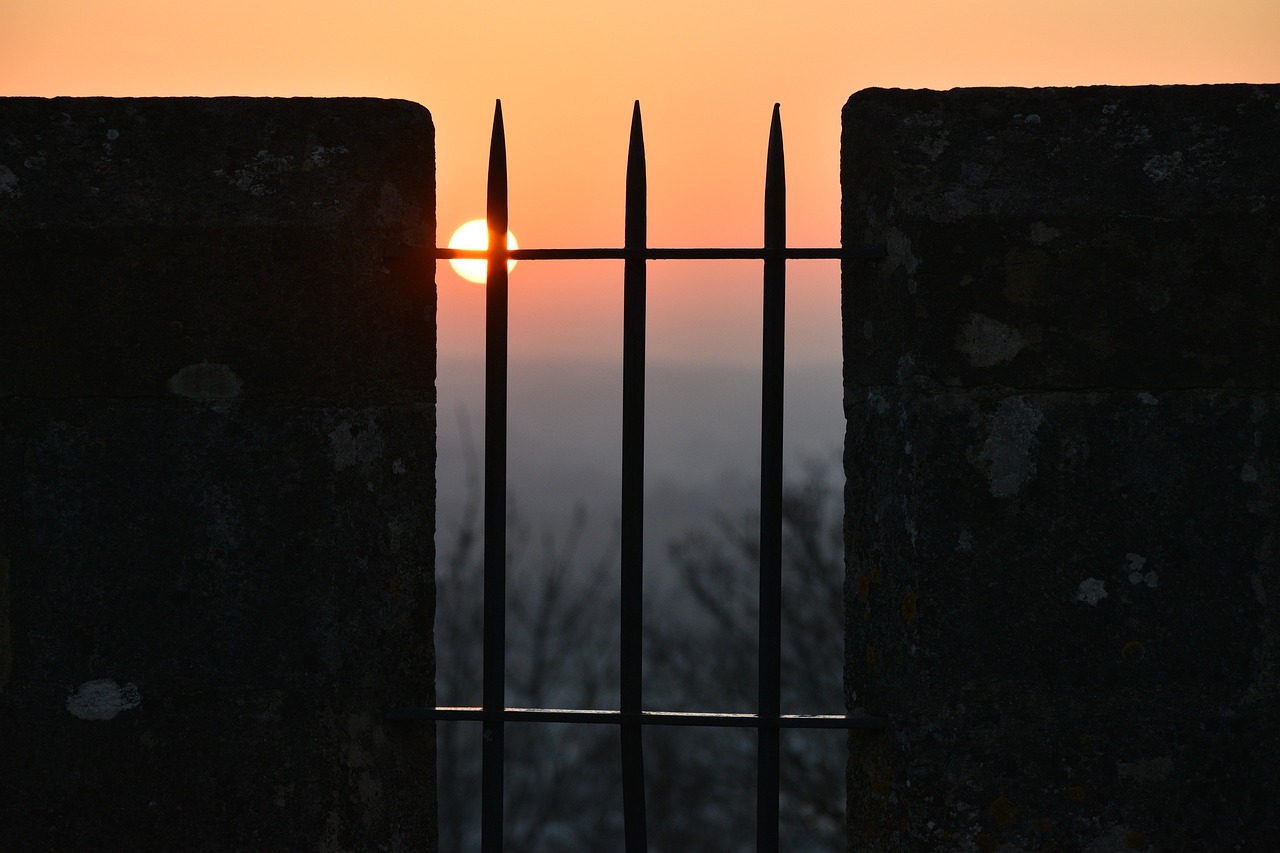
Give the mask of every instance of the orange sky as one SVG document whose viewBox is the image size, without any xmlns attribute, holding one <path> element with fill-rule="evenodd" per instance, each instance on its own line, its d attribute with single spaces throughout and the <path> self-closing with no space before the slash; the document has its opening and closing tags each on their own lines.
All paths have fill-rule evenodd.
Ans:
<svg viewBox="0 0 1280 853">
<path fill-rule="evenodd" d="M 631 102 L 642 100 L 648 149 L 651 245 L 758 245 L 764 157 L 770 107 L 781 101 L 787 145 L 790 241 L 796 245 L 837 245 L 839 113 L 848 95 L 867 86 L 924 87 L 1280 81 L 1280 3 L 1275 0 L 889 0 L 778 3 L 753 0 L 619 4 L 562 0 L 474 3 L 308 0 L 222 0 L 217 4 L 148 0 L 0 0 L 0 95 L 285 95 L 398 97 L 424 103 L 436 119 L 441 243 L 460 222 L 482 213 L 487 139 L 494 98 L 502 97 L 510 150 L 512 226 L 524 247 L 620 244 L 623 176 Z M 651 350 L 655 357 L 740 360 L 756 347 L 758 316 L 754 264 L 652 264 Z M 512 277 L 512 354 L 612 355 L 619 349 L 620 274 L 615 264 L 523 264 Z M 789 355 L 796 360 L 838 358 L 837 269 L 831 262 L 792 264 Z M 463 283 L 443 264 L 439 272 L 441 354 L 479 353 L 481 288 Z"/>
</svg>

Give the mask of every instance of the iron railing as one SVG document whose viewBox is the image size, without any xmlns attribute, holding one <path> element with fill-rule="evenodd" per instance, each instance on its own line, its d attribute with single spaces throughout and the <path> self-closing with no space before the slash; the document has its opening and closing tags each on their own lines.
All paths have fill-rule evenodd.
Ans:
<svg viewBox="0 0 1280 853">
<path fill-rule="evenodd" d="M 786 260 L 803 258 L 876 259 L 885 256 L 884 247 L 796 248 L 786 246 L 786 191 L 780 110 L 774 106 L 769 139 L 765 186 L 764 245 L 760 248 L 651 248 L 647 246 L 647 185 L 640 102 L 633 109 L 626 180 L 624 244 L 622 248 L 507 249 L 508 209 L 505 135 L 500 100 L 496 105 L 489 161 L 487 198 L 488 250 L 434 248 L 435 259 L 487 259 L 484 520 L 484 634 L 482 706 L 474 707 L 401 708 L 388 713 L 393 720 L 479 721 L 482 725 L 481 853 L 501 853 L 503 830 L 504 725 L 509 722 L 604 724 L 620 726 L 625 850 L 640 853 L 648 848 L 642 732 L 645 726 L 702 726 L 758 729 L 757 851 L 771 853 L 779 850 L 780 744 L 781 729 L 881 729 L 886 720 L 868 716 L 782 714 L 780 704 L 782 551 L 783 387 Z M 760 259 L 764 264 L 759 620 L 759 693 L 756 713 L 692 713 L 644 710 L 642 687 L 642 566 L 646 285 L 646 261 L 664 259 Z M 508 259 L 620 259 L 624 261 L 620 663 L 620 710 L 510 708 L 505 703 Z"/>
</svg>

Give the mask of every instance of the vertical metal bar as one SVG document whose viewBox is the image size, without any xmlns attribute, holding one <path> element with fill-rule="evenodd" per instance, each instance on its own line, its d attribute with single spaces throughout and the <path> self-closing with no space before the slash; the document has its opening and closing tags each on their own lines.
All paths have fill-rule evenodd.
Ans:
<svg viewBox="0 0 1280 853">
<path fill-rule="evenodd" d="M 508 227 L 507 171 L 504 129 L 500 101 L 496 102 L 488 173 L 487 206 L 488 246 L 486 298 L 485 477 L 484 498 L 484 607 L 483 708 L 489 712 L 505 709 L 506 533 L 508 276 L 506 235 Z M 504 728 L 501 719 L 483 722 L 481 850 L 485 853 L 501 853 L 503 843 L 504 771 Z"/>
<path fill-rule="evenodd" d="M 646 260 L 642 257 L 627 257 L 624 262 L 623 423 L 622 497 L 621 516 L 620 711 L 638 714 L 642 709 L 643 539 L 646 294 Z M 643 853 L 647 847 L 642 728 L 639 723 L 627 723 L 621 729 L 625 850 L 629 853 Z M 633 110 L 626 177 L 625 223 L 625 249 L 644 249 L 647 241 L 647 179 L 640 106 L 638 99 Z"/>
<path fill-rule="evenodd" d="M 779 850 L 780 727 L 767 724 L 780 718 L 782 512 L 784 335 L 785 325 L 785 258 L 764 259 L 762 389 L 760 565 L 759 715 L 763 724 L 759 730 L 759 754 L 757 796 L 757 850 L 761 853 L 775 853 Z M 786 199 L 783 145 L 779 105 L 775 104 L 770 130 L 765 183 L 764 242 L 765 249 L 786 249 Z"/>
</svg>

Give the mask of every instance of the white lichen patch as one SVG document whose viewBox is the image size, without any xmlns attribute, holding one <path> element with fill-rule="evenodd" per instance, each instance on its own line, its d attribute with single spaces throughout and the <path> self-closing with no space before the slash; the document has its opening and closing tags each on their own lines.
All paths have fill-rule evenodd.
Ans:
<svg viewBox="0 0 1280 853">
<path fill-rule="evenodd" d="M 5 165 L 0 164 L 0 198 L 17 198 L 21 197 L 22 193 L 18 185 L 20 180 L 17 175 Z"/>
<path fill-rule="evenodd" d="M 344 146 L 325 147 L 316 145 L 312 148 L 310 154 L 310 159 L 313 165 L 319 167 L 329 166 L 338 155 L 348 154 L 348 149 Z"/>
<path fill-rule="evenodd" d="M 918 142 L 918 149 L 932 160 L 936 160 L 940 154 L 944 151 L 949 141 L 949 131 L 943 129 L 941 132 L 925 136 Z"/>
<path fill-rule="evenodd" d="M 236 170 L 230 182 L 237 188 L 254 196 L 270 195 L 274 190 L 267 184 L 271 179 L 294 169 L 294 158 L 288 155 L 274 155 L 266 150 L 260 150 L 247 164 Z"/>
<path fill-rule="evenodd" d="M 1016 328 L 979 313 L 970 314 L 967 321 L 957 334 L 955 342 L 956 348 L 967 357 L 972 367 L 990 367 L 1010 361 L 1025 347 L 1025 340 Z"/>
<path fill-rule="evenodd" d="M 383 454 L 385 446 L 384 440 L 373 416 L 367 415 L 354 422 L 345 420 L 341 422 L 328 434 L 335 473 L 354 467 L 364 476 L 368 477 Z"/>
<path fill-rule="evenodd" d="M 897 229 L 891 229 L 886 236 L 886 246 L 888 254 L 889 266 L 892 271 L 902 267 L 908 277 L 908 287 L 911 292 L 915 292 L 916 283 L 913 277 L 920 264 L 919 258 L 914 254 L 912 243 L 905 233 Z"/>
<path fill-rule="evenodd" d="M 1166 288 L 1153 288 L 1147 295 L 1146 303 L 1148 311 L 1152 313 L 1157 313 L 1167 307 L 1172 302 L 1172 298 L 1169 292 Z"/>
<path fill-rule="evenodd" d="M 1181 171 L 1183 158 L 1181 151 L 1166 155 L 1154 155 L 1143 164 L 1143 171 L 1152 182 L 1160 182 L 1168 179 Z"/>
<path fill-rule="evenodd" d="M 1147 406 L 1156 406 L 1159 402 L 1157 398 L 1149 392 L 1144 391 L 1138 393 L 1137 396 L 1138 401 Z"/>
<path fill-rule="evenodd" d="M 1105 588 L 1105 582 L 1096 578 L 1088 578 L 1080 583 L 1076 596 L 1076 601 L 1081 601 L 1091 606 L 1096 606 L 1099 600 L 1109 597 Z"/>
<path fill-rule="evenodd" d="M 1113 145 L 1117 149 L 1122 149 L 1127 147 L 1144 145 L 1150 142 L 1152 138 L 1151 129 L 1143 125 L 1137 125 L 1129 129 L 1125 138 L 1120 139 Z"/>
<path fill-rule="evenodd" d="M 973 546 L 973 537 L 971 532 L 964 528 L 960 533 L 954 551 L 960 553 L 968 553 L 972 552 Z"/>
<path fill-rule="evenodd" d="M 1030 237 L 1033 242 L 1041 245 L 1049 243 L 1060 237 L 1062 232 L 1058 229 L 1052 227 L 1043 222 L 1037 221 L 1030 226 Z"/>
<path fill-rule="evenodd" d="M 171 393 L 194 400 L 221 401 L 233 399 L 241 393 L 242 382 L 227 364 L 213 364 L 205 362 L 184 367 L 168 380 L 168 388 Z"/>
<path fill-rule="evenodd" d="M 1160 573 L 1154 570 L 1150 571 L 1142 571 L 1147 565 L 1147 558 L 1137 553 L 1127 553 L 1124 557 L 1125 569 L 1129 574 L 1129 583 L 1136 585 L 1145 583 L 1154 590 L 1160 584 Z"/>
<path fill-rule="evenodd" d="M 879 415 L 883 415 L 887 413 L 889 409 L 889 405 L 886 399 L 882 395 L 875 391 L 869 391 L 867 395 L 867 402 L 875 411 Z"/>
<path fill-rule="evenodd" d="M 943 202 L 933 210 L 932 215 L 936 222 L 951 223 L 972 215 L 978 207 L 974 200 L 973 190 L 984 178 L 977 177 L 982 173 L 978 170 L 962 169 L 961 179 L 963 183 L 943 193 L 941 197 Z"/>
<path fill-rule="evenodd" d="M 406 527 L 403 521 L 397 518 L 394 518 L 387 522 L 387 544 L 389 553 L 395 554 L 400 551 L 402 539 L 406 531 Z"/>
<path fill-rule="evenodd" d="M 904 531 L 908 536 L 910 540 L 912 548 L 916 548 L 918 535 L 918 527 L 906 497 L 901 498 L 901 507 L 904 519 L 903 524 Z"/>
<path fill-rule="evenodd" d="M 915 373 L 915 360 L 914 355 L 910 353 L 906 353 L 899 358 L 896 371 L 897 380 L 899 384 L 903 383 Z"/>
<path fill-rule="evenodd" d="M 85 682 L 72 694 L 66 699 L 66 709 L 74 716 L 83 720 L 112 720 L 122 711 L 135 708 L 141 703 L 141 697 L 137 686 L 130 682 L 122 686 L 111 678 Z"/>
<path fill-rule="evenodd" d="M 1125 559 L 1125 568 L 1128 573 L 1128 578 L 1131 584 L 1136 585 L 1144 583 L 1151 588 L 1157 588 L 1159 579 L 1158 573 L 1154 570 L 1144 571 L 1147 560 L 1143 556 L 1133 553 L 1127 553 Z"/>
<path fill-rule="evenodd" d="M 1044 416 L 1018 395 L 1003 400 L 992 421 L 990 431 L 979 456 L 986 466 L 992 496 L 1009 497 L 1015 494 L 1035 475 L 1036 467 L 1031 452 L 1036 432 Z"/>
<path fill-rule="evenodd" d="M 1242 467 L 1240 475 L 1240 479 L 1245 482 L 1256 482 L 1259 478 L 1257 469 L 1252 465 L 1246 462 Z"/>
<path fill-rule="evenodd" d="M 415 206 L 407 202 L 395 185 L 390 182 L 384 182 L 381 187 L 379 204 L 376 215 L 379 223 L 391 227 L 403 225 L 416 221 L 417 213 Z"/>
</svg>

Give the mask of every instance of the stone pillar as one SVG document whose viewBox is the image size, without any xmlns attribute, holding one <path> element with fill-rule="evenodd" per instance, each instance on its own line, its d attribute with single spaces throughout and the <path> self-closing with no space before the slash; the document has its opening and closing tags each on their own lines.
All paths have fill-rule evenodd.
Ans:
<svg viewBox="0 0 1280 853">
<path fill-rule="evenodd" d="M 433 610 L 435 296 L 429 247 L 434 245 L 434 135 L 427 110 L 406 102 L 363 99 L 0 99 L 0 750 L 0 825 L 5 849 L 77 851 L 434 850 L 434 747 L 431 727 L 396 729 L 382 720 L 389 707 L 434 703 Z"/>
<path fill-rule="evenodd" d="M 843 110 L 843 241 L 886 244 L 887 260 L 845 265 L 843 284 L 847 577 L 846 689 L 849 706 L 889 717 L 886 736 L 852 736 L 849 776 L 850 850 L 1266 850 L 1280 835 L 1279 708 L 1280 308 L 1280 86 L 1239 86 L 860 92 Z"/>
</svg>

